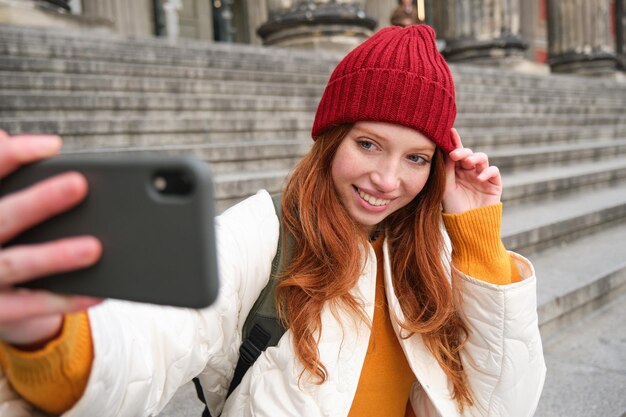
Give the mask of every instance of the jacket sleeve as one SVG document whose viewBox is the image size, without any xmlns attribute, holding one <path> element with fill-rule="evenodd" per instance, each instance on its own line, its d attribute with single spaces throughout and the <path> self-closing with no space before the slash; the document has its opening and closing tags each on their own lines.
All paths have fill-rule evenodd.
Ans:
<svg viewBox="0 0 626 417">
<path fill-rule="evenodd" d="M 101 417 L 132 417 L 157 415 L 180 387 L 202 372 L 208 402 L 212 410 L 221 410 L 231 376 L 237 360 L 243 322 L 258 295 L 267 282 L 278 241 L 278 220 L 269 194 L 263 191 L 228 210 L 216 219 L 216 227 L 220 281 L 220 290 L 217 301 L 209 308 L 201 310 L 184 309 L 110 300 L 90 310 L 94 355 L 92 370 L 84 395 L 74 407 L 63 415 L 68 417 L 91 416 L 96 409 Z"/>
<path fill-rule="evenodd" d="M 469 329 L 467 344 L 460 354 L 472 392 L 475 404 L 469 410 L 467 415 L 475 416 L 530 417 L 534 414 L 543 386 L 546 370 L 538 324 L 536 293 L 536 277 L 531 263 L 520 255 L 510 252 L 511 256 L 519 272 L 522 281 L 507 285 L 496 285 L 475 279 L 455 270 L 453 283 L 460 286 L 462 296 L 461 309 Z"/>
</svg>

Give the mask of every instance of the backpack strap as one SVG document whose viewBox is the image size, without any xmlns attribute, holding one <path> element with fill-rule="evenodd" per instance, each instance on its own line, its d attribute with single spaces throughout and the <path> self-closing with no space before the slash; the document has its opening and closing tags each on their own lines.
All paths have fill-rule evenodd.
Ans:
<svg viewBox="0 0 626 417">
<path fill-rule="evenodd" d="M 260 294 L 247 317 L 242 330 L 242 343 L 239 350 L 240 356 L 235 369 L 234 376 L 229 387 L 227 397 L 236 389 L 247 371 L 267 347 L 276 346 L 286 330 L 278 316 L 275 303 L 275 293 L 280 271 L 289 257 L 293 244 L 291 237 L 287 235 L 285 243 L 282 241 L 285 236 L 282 225 L 282 210 L 281 205 L 282 195 L 278 194 L 271 197 L 280 223 L 280 228 L 277 251 L 272 263 L 272 267 L 269 281 Z M 202 417 L 210 417 L 198 377 L 193 379 L 198 397 L 206 406 Z"/>
<path fill-rule="evenodd" d="M 234 376 L 228 391 L 229 396 L 240 383 L 243 377 L 247 371 L 267 347 L 276 346 L 278 342 L 286 330 L 278 316 L 275 301 L 276 288 L 280 271 L 286 256 L 282 240 L 284 236 L 282 226 L 281 193 L 271 197 L 280 223 L 280 230 L 277 251 L 272 263 L 272 267 L 269 281 L 260 294 L 247 317 L 242 330 L 242 343 L 239 350 L 240 357 L 236 366 Z"/>
</svg>

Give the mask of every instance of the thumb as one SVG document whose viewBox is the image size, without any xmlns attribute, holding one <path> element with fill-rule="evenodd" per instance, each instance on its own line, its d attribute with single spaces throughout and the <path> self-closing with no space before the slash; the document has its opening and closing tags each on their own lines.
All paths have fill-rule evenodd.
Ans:
<svg viewBox="0 0 626 417">
<path fill-rule="evenodd" d="M 454 188 L 456 184 L 456 175 L 455 170 L 456 162 L 447 154 L 445 154 L 445 161 L 446 183 L 446 190 L 450 190 Z M 451 142 L 455 149 L 463 148 L 460 136 L 458 132 L 454 127 L 450 129 Z"/>
<path fill-rule="evenodd" d="M 455 167 L 456 163 L 447 154 L 444 156 L 445 170 L 445 191 L 452 190 L 456 185 L 456 176 Z"/>
</svg>

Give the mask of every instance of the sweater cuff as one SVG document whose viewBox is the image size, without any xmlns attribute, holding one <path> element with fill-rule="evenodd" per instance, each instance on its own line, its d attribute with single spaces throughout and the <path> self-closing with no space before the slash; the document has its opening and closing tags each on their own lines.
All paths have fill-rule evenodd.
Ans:
<svg viewBox="0 0 626 417">
<path fill-rule="evenodd" d="M 452 244 L 452 261 L 456 268 L 465 274 L 484 281 L 496 284 L 509 284 L 512 280 L 512 265 L 509 255 L 500 238 L 500 232 L 502 213 L 502 202 L 456 214 L 442 213 L 443 220 Z"/>
<path fill-rule="evenodd" d="M 6 375 L 14 390 L 25 399 L 45 412 L 56 414 L 61 414 L 71 408 L 81 397 L 87 384 L 93 360 L 93 349 L 88 316 L 86 312 L 65 315 L 62 332 L 59 337 L 51 341 L 44 347 L 35 351 L 24 351 L 6 344 L 0 343 L 0 356 L 4 356 L 2 363 Z"/>
</svg>

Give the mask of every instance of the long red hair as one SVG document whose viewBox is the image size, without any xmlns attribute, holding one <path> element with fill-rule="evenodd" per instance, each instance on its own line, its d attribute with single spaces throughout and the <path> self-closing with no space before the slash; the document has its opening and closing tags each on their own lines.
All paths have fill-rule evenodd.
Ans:
<svg viewBox="0 0 626 417">
<path fill-rule="evenodd" d="M 288 181 L 282 199 L 283 227 L 294 237 L 290 262 L 284 269 L 276 294 L 279 315 L 293 334 L 296 356 L 319 384 L 326 380 L 327 371 L 320 359 L 315 335 L 321 330 L 321 314 L 324 304 L 330 303 L 331 309 L 346 308 L 362 320 L 368 320 L 362 307 L 350 293 L 360 276 L 365 250 L 369 236 L 351 217 L 338 198 L 331 175 L 331 164 L 337 149 L 353 125 L 342 125 L 328 130 L 315 141 L 311 150 L 295 168 Z M 473 402 L 459 355 L 467 335 L 467 329 L 456 311 L 452 290 L 442 256 L 444 246 L 441 225 L 441 204 L 445 182 L 444 160 L 441 151 L 437 150 L 433 156 L 429 178 L 423 189 L 413 201 L 386 218 L 381 225 L 382 232 L 386 235 L 390 251 L 394 289 L 404 314 L 404 320 L 400 323 L 405 332 L 404 337 L 420 334 L 426 344 L 452 383 L 456 399 L 461 409 Z"/>
</svg>

